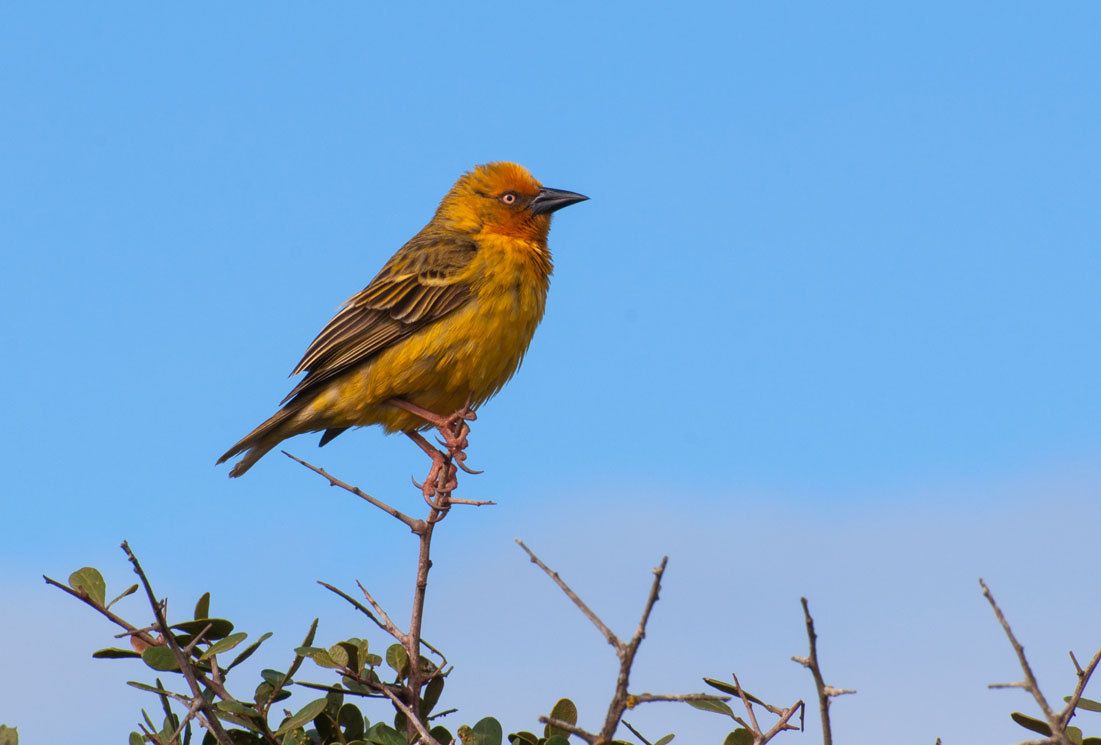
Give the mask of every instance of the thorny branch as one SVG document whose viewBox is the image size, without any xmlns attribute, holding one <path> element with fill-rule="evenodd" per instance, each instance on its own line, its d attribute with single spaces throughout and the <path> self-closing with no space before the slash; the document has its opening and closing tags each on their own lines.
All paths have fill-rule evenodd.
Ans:
<svg viewBox="0 0 1101 745">
<path fill-rule="evenodd" d="M 419 546 L 412 609 L 408 631 L 402 631 L 361 583 L 356 582 L 374 613 L 361 603 L 326 583 L 321 584 L 350 602 L 402 645 L 409 659 L 408 673 L 400 695 L 383 686 L 382 691 L 406 717 L 408 721 L 406 733 L 410 740 L 418 736 L 425 745 L 439 745 L 430 735 L 420 718 L 418 704 L 423 686 L 435 677 L 444 674 L 446 659 L 440 652 L 421 638 L 428 575 L 431 565 L 430 550 L 434 529 L 455 504 L 479 506 L 495 504 L 490 501 L 460 499 L 451 497 L 456 485 L 457 468 L 474 473 L 463 465 L 469 421 L 476 418 L 468 406 L 447 418 L 438 417 L 407 402 L 396 399 L 390 402 L 424 417 L 438 427 L 445 438 L 446 452 L 435 449 L 418 433 L 411 431 L 405 433 L 432 459 L 433 465 L 424 484 L 413 483 L 420 489 L 430 513 L 423 520 L 410 517 L 394 507 L 333 476 L 324 470 L 284 451 L 287 456 L 329 481 L 331 486 L 338 486 L 361 498 L 402 522 L 418 537 Z M 421 664 L 422 645 L 441 658 L 442 664 L 426 671 Z"/>
<path fill-rule="evenodd" d="M 708 694 L 689 694 L 685 696 L 643 694 L 633 695 L 628 692 L 630 672 L 639 647 L 644 637 L 647 624 L 653 607 L 658 599 L 663 575 L 669 558 L 664 556 L 658 567 L 653 570 L 654 579 L 637 628 L 629 642 L 623 642 L 610 629 L 580 598 L 561 578 L 534 554 L 518 537 L 515 542 L 528 554 L 531 561 L 542 569 L 593 624 L 615 650 L 620 662 L 620 668 L 614 693 L 600 733 L 596 734 L 565 722 L 547 717 L 539 717 L 540 722 L 565 730 L 582 738 L 591 745 L 610 742 L 626 709 L 640 703 L 660 701 L 709 700 L 727 701 L 729 697 L 715 696 Z"/>
<path fill-rule="evenodd" d="M 221 724 L 211 702 L 204 698 L 195 670 L 190 660 L 190 653 L 199 637 L 194 639 L 185 652 L 169 629 L 165 616 L 163 603 L 156 598 L 148 579 L 138 560 L 129 547 L 128 543 L 124 541 L 122 547 L 140 580 L 151 606 L 164 643 L 171 651 L 181 672 L 189 685 L 193 699 L 202 699 L 199 709 L 207 720 L 205 726 L 220 745 L 232 745 L 232 740 Z"/>
<path fill-rule="evenodd" d="M 1101 661 L 1101 648 L 1083 670 L 1079 665 L 1072 652 L 1071 657 L 1075 665 L 1078 680 L 1075 690 L 1063 710 L 1056 714 L 1041 691 L 1025 655 L 1023 647 L 1016 638 L 1008 622 L 985 582 L 980 577 L 979 582 L 982 589 L 982 593 L 989 603 L 1016 654 L 1024 676 L 1024 681 L 1005 684 L 991 684 L 989 688 L 1022 688 L 1031 694 L 1041 709 L 1052 734 L 1046 739 L 1033 742 L 1044 744 L 1072 745 L 1072 741 L 1066 731 L 1068 725 L 1075 712 L 1078 703 L 1090 678 Z"/>
<path fill-rule="evenodd" d="M 804 611 L 805 621 L 809 643 L 809 657 L 792 656 L 792 659 L 811 671 L 816 686 L 822 729 L 824 745 L 832 745 L 832 734 L 829 713 L 830 699 L 835 696 L 857 693 L 851 689 L 838 689 L 825 684 L 818 659 L 816 642 L 817 638 L 812 617 L 810 613 L 807 599 L 803 596 L 800 600 Z"/>
</svg>

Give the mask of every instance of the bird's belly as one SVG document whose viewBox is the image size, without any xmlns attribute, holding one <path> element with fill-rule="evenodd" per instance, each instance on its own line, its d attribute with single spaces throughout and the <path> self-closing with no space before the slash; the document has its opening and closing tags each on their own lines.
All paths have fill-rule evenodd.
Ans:
<svg viewBox="0 0 1101 745">
<path fill-rule="evenodd" d="M 389 432 L 425 427 L 425 422 L 409 412 L 384 402 L 391 398 L 400 397 L 432 412 L 446 416 L 463 407 L 469 399 L 475 407 L 494 395 L 517 370 L 542 315 L 544 300 L 536 293 L 508 290 L 474 298 L 452 313 L 399 342 L 349 374 L 340 377 L 320 395 L 311 408 L 323 410 L 332 427 L 380 424 Z"/>
</svg>

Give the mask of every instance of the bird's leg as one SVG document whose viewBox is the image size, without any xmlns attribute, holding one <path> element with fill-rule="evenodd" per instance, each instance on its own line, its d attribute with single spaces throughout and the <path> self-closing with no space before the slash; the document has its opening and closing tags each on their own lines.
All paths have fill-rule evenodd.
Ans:
<svg viewBox="0 0 1101 745">
<path fill-rule="evenodd" d="M 447 448 L 448 454 L 460 468 L 469 473 L 481 473 L 465 466 L 466 455 L 465 449 L 469 444 L 467 437 L 471 429 L 466 422 L 476 420 L 477 416 L 471 405 L 472 396 L 468 396 L 466 405 L 449 416 L 442 416 L 401 398 L 391 398 L 388 402 L 418 416 L 436 427 L 441 436 L 440 444 Z"/>
<path fill-rule="evenodd" d="M 445 455 L 430 444 L 424 437 L 414 430 L 407 430 L 403 432 L 432 459 L 432 466 L 423 484 L 417 484 L 414 479 L 414 484 L 420 488 L 426 500 L 432 506 L 436 506 L 431 501 L 434 496 L 449 497 L 451 492 L 457 488 L 457 474 L 454 466 Z M 446 470 L 445 481 L 441 487 L 439 483 L 441 475 Z"/>
</svg>

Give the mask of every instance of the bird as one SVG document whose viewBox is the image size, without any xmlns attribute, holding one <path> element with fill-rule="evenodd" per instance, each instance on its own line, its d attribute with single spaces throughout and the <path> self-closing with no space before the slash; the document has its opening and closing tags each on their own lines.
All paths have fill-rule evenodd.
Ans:
<svg viewBox="0 0 1101 745">
<path fill-rule="evenodd" d="M 424 486 L 437 474 L 443 456 L 418 433 L 435 426 L 461 466 L 467 424 L 479 406 L 495 395 L 518 370 L 544 312 L 553 266 L 547 240 L 553 212 L 589 198 L 575 192 L 544 187 L 524 166 L 504 161 L 479 165 L 461 175 L 440 203 L 432 219 L 387 261 L 365 288 L 347 300 L 309 346 L 290 376 L 306 374 L 282 401 L 280 409 L 224 453 L 216 463 L 244 454 L 228 474 L 238 478 L 281 441 L 305 432 L 323 432 L 319 447 L 354 426 L 380 425 L 386 433 L 404 432 L 432 457 L 435 465 Z"/>
</svg>

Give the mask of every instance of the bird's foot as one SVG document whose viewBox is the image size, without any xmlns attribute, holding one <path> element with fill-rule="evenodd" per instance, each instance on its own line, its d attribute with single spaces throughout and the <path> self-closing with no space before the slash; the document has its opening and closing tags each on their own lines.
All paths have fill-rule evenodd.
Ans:
<svg viewBox="0 0 1101 745">
<path fill-rule="evenodd" d="M 471 405 L 473 396 L 468 396 L 467 403 L 460 409 L 448 416 L 439 415 L 401 398 L 390 399 L 390 403 L 414 414 L 436 427 L 440 436 L 436 439 L 442 447 L 446 448 L 447 454 L 459 468 L 468 473 L 477 474 L 482 472 L 465 466 L 466 455 L 465 450 L 469 445 L 468 436 L 470 432 L 469 422 L 477 419 L 477 415 Z"/>
</svg>

